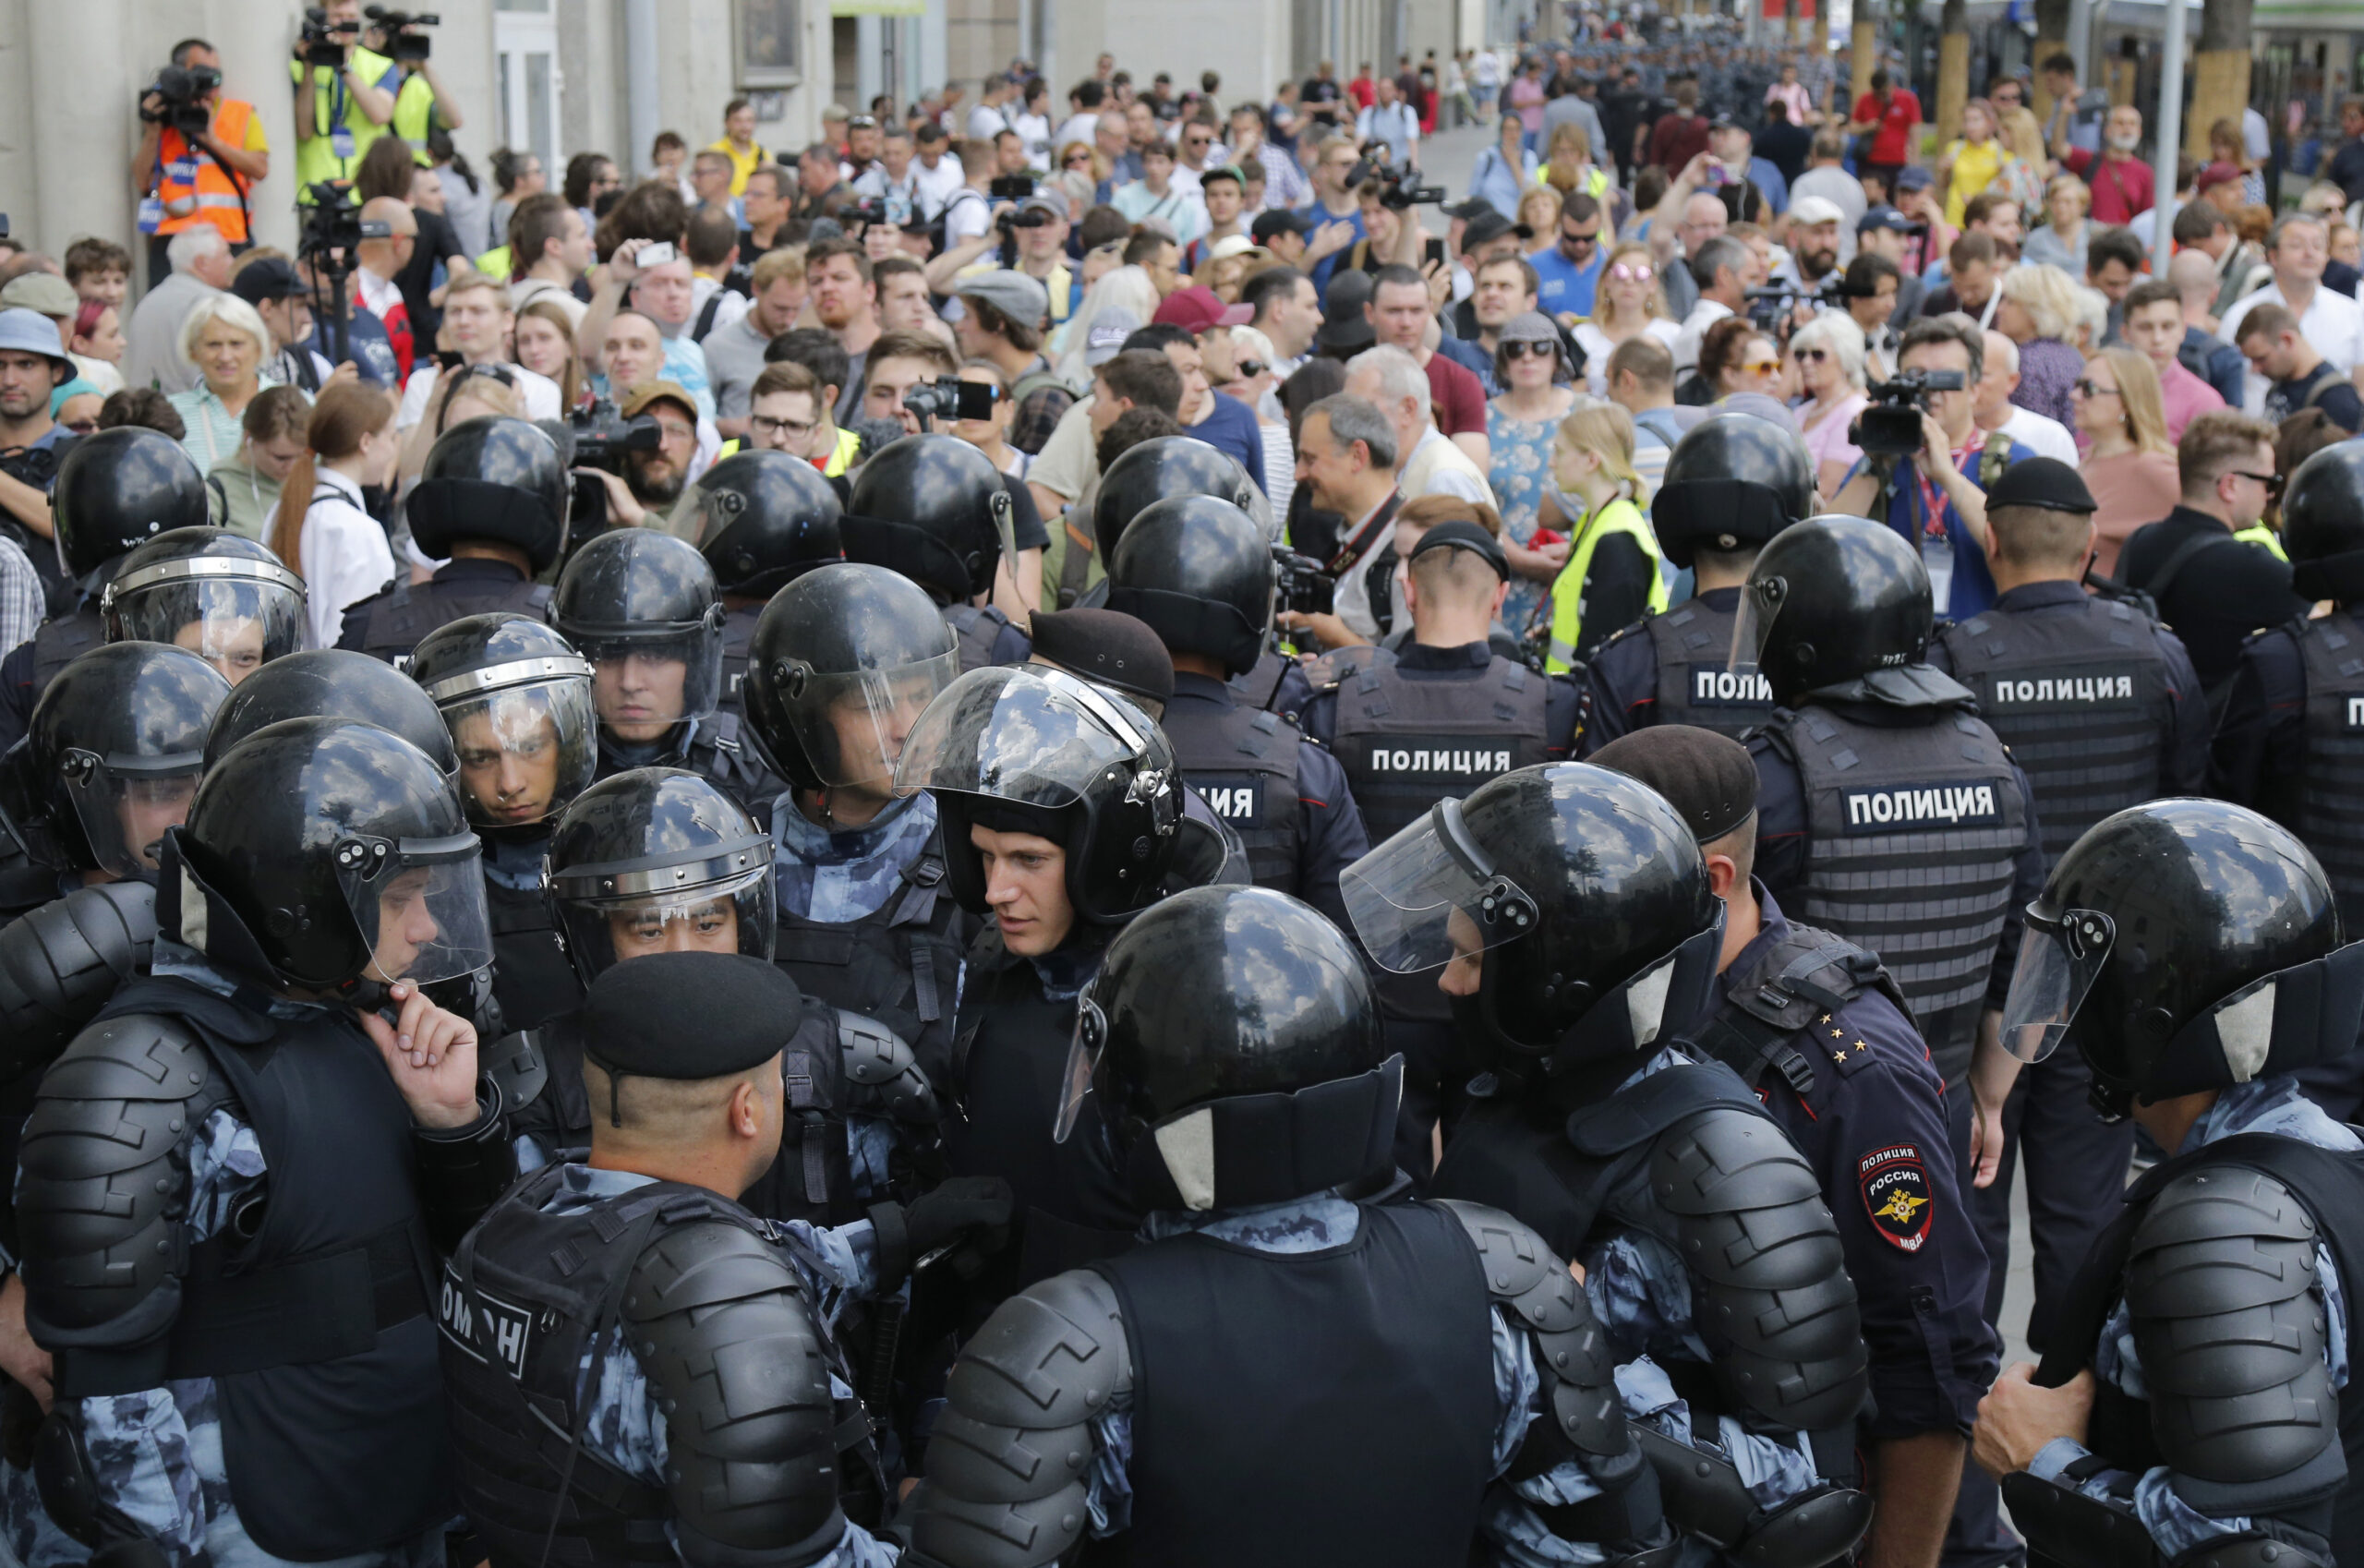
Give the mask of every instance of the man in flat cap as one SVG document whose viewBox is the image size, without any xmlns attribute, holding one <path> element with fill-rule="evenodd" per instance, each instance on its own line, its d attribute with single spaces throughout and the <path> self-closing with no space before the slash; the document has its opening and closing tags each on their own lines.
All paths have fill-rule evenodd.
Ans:
<svg viewBox="0 0 2364 1568">
<path fill-rule="evenodd" d="M 1604 745 L 1590 760 L 1641 780 L 1667 798 L 1693 829 L 1725 911 L 1717 1010 L 1693 1032 L 1694 1042 L 1741 1074 L 1804 1154 L 1822 1186 L 1857 1291 L 1876 1411 L 1858 1432 L 1876 1507 L 1866 1561 L 1934 1565 L 1943 1542 L 1978 1401 L 1994 1377 L 1999 1347 L 1983 1315 L 1988 1264 L 1955 1175 L 1941 1084 L 1899 992 L 1876 956 L 1827 931 L 1790 922 L 1752 871 L 1755 857 L 1757 769 L 1742 743 L 1702 728 L 1658 724 Z"/>
</svg>

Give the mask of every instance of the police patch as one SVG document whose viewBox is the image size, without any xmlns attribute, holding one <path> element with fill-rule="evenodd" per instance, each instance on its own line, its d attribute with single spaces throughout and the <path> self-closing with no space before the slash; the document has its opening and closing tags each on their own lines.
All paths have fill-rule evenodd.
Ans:
<svg viewBox="0 0 2364 1568">
<path fill-rule="evenodd" d="M 1858 1166 L 1859 1185 L 1868 1215 L 1879 1235 L 1903 1251 L 1915 1252 L 1926 1242 L 1934 1219 L 1934 1193 L 1922 1154 L 1917 1146 L 1910 1143 L 1877 1148 L 1862 1157 Z"/>
<path fill-rule="evenodd" d="M 1260 826 L 1264 820 L 1263 778 L 1254 774 L 1193 773 L 1188 779 L 1215 814 L 1234 826 Z"/>
<path fill-rule="evenodd" d="M 1719 663 L 1697 663 L 1689 667 L 1691 702 L 1694 706 L 1771 709 L 1773 700 L 1768 680 L 1761 673 L 1734 677 Z"/>
<path fill-rule="evenodd" d="M 533 1320 L 532 1309 L 499 1298 L 478 1289 L 475 1297 L 483 1307 L 482 1331 L 493 1354 L 518 1378 L 524 1378 Z M 478 1320 L 468 1293 L 462 1287 L 454 1269 L 447 1263 L 441 1279 L 438 1303 L 438 1324 L 446 1342 L 472 1359 L 484 1363 L 486 1345 L 480 1341 Z"/>
<path fill-rule="evenodd" d="M 1890 788 L 1844 790 L 1844 832 L 1852 835 L 1922 830 L 1938 831 L 1967 826 L 1995 826 L 2001 822 L 2003 791 L 1996 781 L 1961 784 L 1902 784 Z"/>
</svg>

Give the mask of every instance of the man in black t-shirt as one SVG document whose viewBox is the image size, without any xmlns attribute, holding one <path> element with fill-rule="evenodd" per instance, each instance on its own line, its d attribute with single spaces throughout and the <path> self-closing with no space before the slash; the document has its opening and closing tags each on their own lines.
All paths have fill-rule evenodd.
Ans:
<svg viewBox="0 0 2364 1568">
<path fill-rule="evenodd" d="M 2239 322 L 2237 347 L 2255 373 L 2269 382 L 2263 415 L 2274 425 L 2307 408 L 2318 408 L 2352 436 L 2364 425 L 2364 403 L 2348 379 L 2329 364 L 2305 337 L 2298 322 L 2282 305 L 2262 304 L 2252 308 Z"/>
</svg>

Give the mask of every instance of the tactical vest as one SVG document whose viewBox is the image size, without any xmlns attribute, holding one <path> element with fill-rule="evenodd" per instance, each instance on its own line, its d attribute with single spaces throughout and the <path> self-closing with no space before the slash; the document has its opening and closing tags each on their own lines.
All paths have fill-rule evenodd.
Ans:
<svg viewBox="0 0 2364 1568">
<path fill-rule="evenodd" d="M 2298 784 L 2299 821 L 2293 826 L 2331 878 L 2345 923 L 2364 919 L 2364 627 L 2350 611 L 2340 610 L 2320 620 L 2300 621 L 2288 630 L 2304 661 L 2306 690 L 2304 720 L 2307 752 Z"/>
<path fill-rule="evenodd" d="M 1382 842 L 1445 798 L 1461 799 L 1492 777 L 1547 761 L 1549 681 L 1500 656 L 1467 677 L 1408 679 L 1393 655 L 1376 649 L 1342 673 L 1334 700 L 1334 748 L 1374 843 Z"/>
<path fill-rule="evenodd" d="M 411 1116 L 373 1046 L 348 1015 L 323 1013 L 274 1020 L 183 980 L 145 978 L 125 986 L 97 1016 L 172 1018 L 199 1037 L 236 1115 L 256 1133 L 268 1170 L 261 1199 L 240 1203 L 209 1239 L 190 1245 L 178 1312 L 161 1345 L 123 1351 L 57 1350 L 57 1390 L 66 1399 L 130 1393 L 188 1378 L 214 1380 L 230 1494 L 249 1536 L 269 1553 L 297 1561 L 317 1561 L 396 1547 L 451 1517 L 453 1509 L 429 1305 L 434 1262 L 415 1189 Z"/>
<path fill-rule="evenodd" d="M 1806 802 L 1809 839 L 1804 884 L 1794 899 L 1802 919 L 1838 933 L 1877 953 L 1911 1005 L 1941 1078 L 1950 1084 L 1964 1075 L 2010 900 L 2017 853 L 2025 843 L 2027 806 L 2000 741 L 1966 706 L 1929 709 L 1929 722 L 1910 728 L 1873 728 L 1816 706 L 1779 712 L 1768 727 L 1796 760 Z"/>
<path fill-rule="evenodd" d="M 1299 792 L 1297 751 L 1304 739 L 1297 728 L 1273 713 L 1191 698 L 1179 698 L 1168 706 L 1161 721 L 1186 780 L 1242 838 L 1255 884 L 1294 895 L 1299 893 L 1304 811 Z"/>
<path fill-rule="evenodd" d="M 1731 1068 L 1754 1090 L 1768 1068 L 1776 1072 L 1803 1102 L 1812 1097 L 1822 1078 L 1815 1054 L 1799 1048 L 1797 1035 L 1817 1018 L 1844 1007 L 1867 990 L 1879 990 L 1909 1020 L 1912 1016 L 1900 990 L 1874 953 L 1831 933 L 1791 922 L 1785 939 L 1767 945 L 1745 968 L 1728 971 L 1722 978 L 1724 995 L 1712 1016 L 1692 1032 L 1695 1044 Z"/>
<path fill-rule="evenodd" d="M 941 609 L 943 618 L 956 632 L 960 673 L 998 663 L 994 652 L 1004 630 L 1013 625 L 1005 613 L 994 606 L 951 605 Z"/>
<path fill-rule="evenodd" d="M 962 963 L 974 923 L 944 887 L 946 869 L 940 828 L 901 874 L 900 887 L 873 913 L 842 925 L 815 922 L 779 910 L 775 959 L 809 997 L 879 1020 L 911 1045 L 931 1082 L 943 1086 L 949 1068 Z"/>
<path fill-rule="evenodd" d="M 105 644 L 103 624 L 96 608 L 84 608 L 65 618 L 49 620 L 35 633 L 33 640 L 33 685 L 24 703 L 28 720 L 33 706 L 60 671 L 76 657 Z"/>
<path fill-rule="evenodd" d="M 1491 1309 L 1477 1251 L 1461 1223 L 1441 1208 L 1362 1206 L 1353 1241 L 1318 1253 L 1263 1254 L 1194 1233 L 1092 1265 L 1115 1288 L 1134 1367 L 1131 1528 L 1087 1550 L 1085 1563 L 1293 1568 L 1315 1561 L 1376 1568 L 1425 1568 L 1462 1561 L 1478 1525 L 1499 1414 L 1491 1369 Z M 1273 1465 L 1270 1441 L 1242 1442 L 1244 1433 L 1278 1439 L 1290 1463 Z"/>
<path fill-rule="evenodd" d="M 1649 638 L 1656 655 L 1658 672 L 1653 723 L 1659 725 L 1687 725 L 1707 729 L 1735 739 L 1769 719 L 1775 710 L 1769 684 L 1762 674 L 1736 678 L 1726 671 L 1736 610 L 1717 610 L 1695 597 L 1663 613 L 1645 618 L 1638 630 Z"/>
<path fill-rule="evenodd" d="M 484 887 L 494 946 L 493 990 L 506 1026 L 529 1030 L 580 1005 L 582 989 L 541 889 L 514 889 L 488 875 Z"/>
<path fill-rule="evenodd" d="M 1979 711 L 2027 774 L 2035 797 L 2040 838 L 2048 866 L 2090 826 L 2116 812 L 2159 796 L 2175 706 L 2153 621 L 2129 603 L 2088 597 L 2075 604 L 2022 613 L 1989 610 L 1944 633 L 1955 676 L 1979 696 Z"/>
<path fill-rule="evenodd" d="M 669 1182 L 654 1182 L 564 1215 L 541 1212 L 563 1179 L 563 1165 L 551 1164 L 527 1176 L 485 1216 L 442 1271 L 437 1307 L 443 1377 L 462 1502 L 492 1562 L 503 1568 L 609 1568 L 627 1562 L 667 1568 L 679 1561 L 667 1531 L 673 1511 L 668 1492 L 620 1470 L 577 1439 L 585 1416 L 577 1406 L 584 1358 L 620 1321 L 621 1295 L 640 1257 L 679 1226 L 719 1223 L 739 1226 L 780 1246 L 770 1227 L 715 1192 Z M 874 1472 L 866 1426 L 850 1401 L 840 1400 L 839 1442 L 846 1478 L 856 1480 Z M 814 1311 L 816 1339 L 831 1344 Z M 834 1368 L 850 1387 L 852 1372 Z"/>
<path fill-rule="evenodd" d="M 745 711 L 743 689 L 752 638 L 764 607 L 763 603 L 730 609 L 723 626 L 722 680 L 718 708 L 742 718 Z"/>
<path fill-rule="evenodd" d="M 1297 721 L 1304 703 L 1311 690 L 1296 660 L 1268 648 L 1250 669 L 1235 676 L 1226 682 L 1238 706 L 1280 713 L 1293 722 Z"/>
<path fill-rule="evenodd" d="M 721 787 L 767 832 L 774 803 L 786 788 L 744 735 L 739 715 L 720 710 L 690 724 L 677 725 L 671 732 L 671 745 L 660 753 L 635 760 L 620 752 L 603 725 L 598 731 L 599 756 L 595 777 L 601 779 L 642 766 L 677 766 L 699 773 Z"/>
<path fill-rule="evenodd" d="M 402 583 L 351 608 L 344 613 L 348 639 L 357 633 L 359 649 L 402 670 L 407 669 L 414 647 L 434 631 L 469 615 L 507 611 L 544 620 L 552 587 L 525 579 L 499 582 L 472 577 L 450 582 Z"/>
</svg>

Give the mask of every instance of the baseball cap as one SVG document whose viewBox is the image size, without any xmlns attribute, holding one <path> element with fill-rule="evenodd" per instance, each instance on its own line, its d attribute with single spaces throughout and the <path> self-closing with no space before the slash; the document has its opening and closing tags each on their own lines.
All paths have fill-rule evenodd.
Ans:
<svg viewBox="0 0 2364 1568">
<path fill-rule="evenodd" d="M 1895 182 L 1896 189 L 1905 191 L 1929 188 L 1934 180 L 1933 172 L 1924 166 L 1909 165 L 1899 170 Z"/>
<path fill-rule="evenodd" d="M 61 278 L 44 271 L 29 271 L 12 280 L 4 287 L 0 287 L 0 308 L 23 308 L 48 318 L 70 318 L 77 315 L 80 308 L 80 299 L 74 288 Z"/>
<path fill-rule="evenodd" d="M 1824 198 L 1809 195 L 1798 199 L 1791 206 L 1790 214 L 1793 226 L 1820 224 L 1843 221 L 1844 212 L 1835 202 Z"/>
<path fill-rule="evenodd" d="M 249 305 L 259 305 L 267 301 L 304 296 L 309 293 L 290 262 L 281 258 L 265 258 L 247 264 L 238 271 L 232 280 L 229 291 Z"/>
<path fill-rule="evenodd" d="M 960 296 L 977 298 L 990 305 L 1005 318 L 1027 326 L 1040 327 L 1049 312 L 1049 296 L 1043 283 L 1016 270 L 994 270 L 959 279 L 956 291 Z"/>
<path fill-rule="evenodd" d="M 30 353 L 44 356 L 60 366 L 71 368 L 71 363 L 63 351 L 57 329 L 52 319 L 34 310 L 21 307 L 0 308 L 0 350 Z"/>
<path fill-rule="evenodd" d="M 1210 167 L 1200 173 L 1201 186 L 1208 180 L 1222 179 L 1228 180 L 1244 187 L 1246 181 L 1245 175 L 1236 164 L 1227 163 Z"/>
<path fill-rule="evenodd" d="M 2201 171 L 2196 179 L 2195 187 L 2196 192 L 2203 192 L 2219 185 L 2242 183 L 2246 178 L 2245 172 L 2234 163 L 2220 161 L 2210 163 Z"/>
<path fill-rule="evenodd" d="M 1195 285 L 1177 290 L 1162 300 L 1152 317 L 1152 324 L 1176 324 L 1196 334 L 1217 326 L 1245 325 L 1253 319 L 1253 309 L 1246 305 L 1225 305 L 1210 288 Z"/>
<path fill-rule="evenodd" d="M 1123 344 L 1142 325 L 1131 310 L 1111 305 L 1103 308 L 1093 319 L 1087 332 L 1084 358 L 1088 368 L 1096 368 L 1121 353 Z"/>
<path fill-rule="evenodd" d="M 694 397 L 677 383 L 667 380 L 642 383 L 628 392 L 619 404 L 620 412 L 627 418 L 637 416 L 659 401 L 672 401 L 694 419 L 699 416 Z"/>
<path fill-rule="evenodd" d="M 1019 211 L 1036 211 L 1047 212 L 1064 221 L 1070 216 L 1070 207 L 1064 192 L 1053 187 L 1041 187 L 1017 205 Z"/>
<path fill-rule="evenodd" d="M 1462 220 L 1465 223 L 1474 223 L 1485 215 L 1496 211 L 1491 203 L 1483 198 L 1472 197 L 1459 203 L 1443 209 L 1446 216 Z"/>
<path fill-rule="evenodd" d="M 1274 235 L 1284 233 L 1295 234 L 1301 237 L 1309 235 L 1316 226 L 1314 220 L 1306 214 L 1291 210 L 1276 209 L 1259 213 L 1250 225 L 1250 235 L 1257 246 L 1268 246 Z"/>
<path fill-rule="evenodd" d="M 1859 234 L 1876 229 L 1884 229 L 1899 232 L 1908 232 L 1915 226 L 1912 220 L 1892 206 L 1886 204 L 1877 204 L 1868 208 L 1855 226 Z"/>
<path fill-rule="evenodd" d="M 1243 256 L 1255 259 L 1269 258 L 1269 251 L 1256 245 L 1252 239 L 1246 235 L 1233 235 L 1215 241 L 1207 252 L 1208 259 L 1219 260 Z"/>
</svg>

